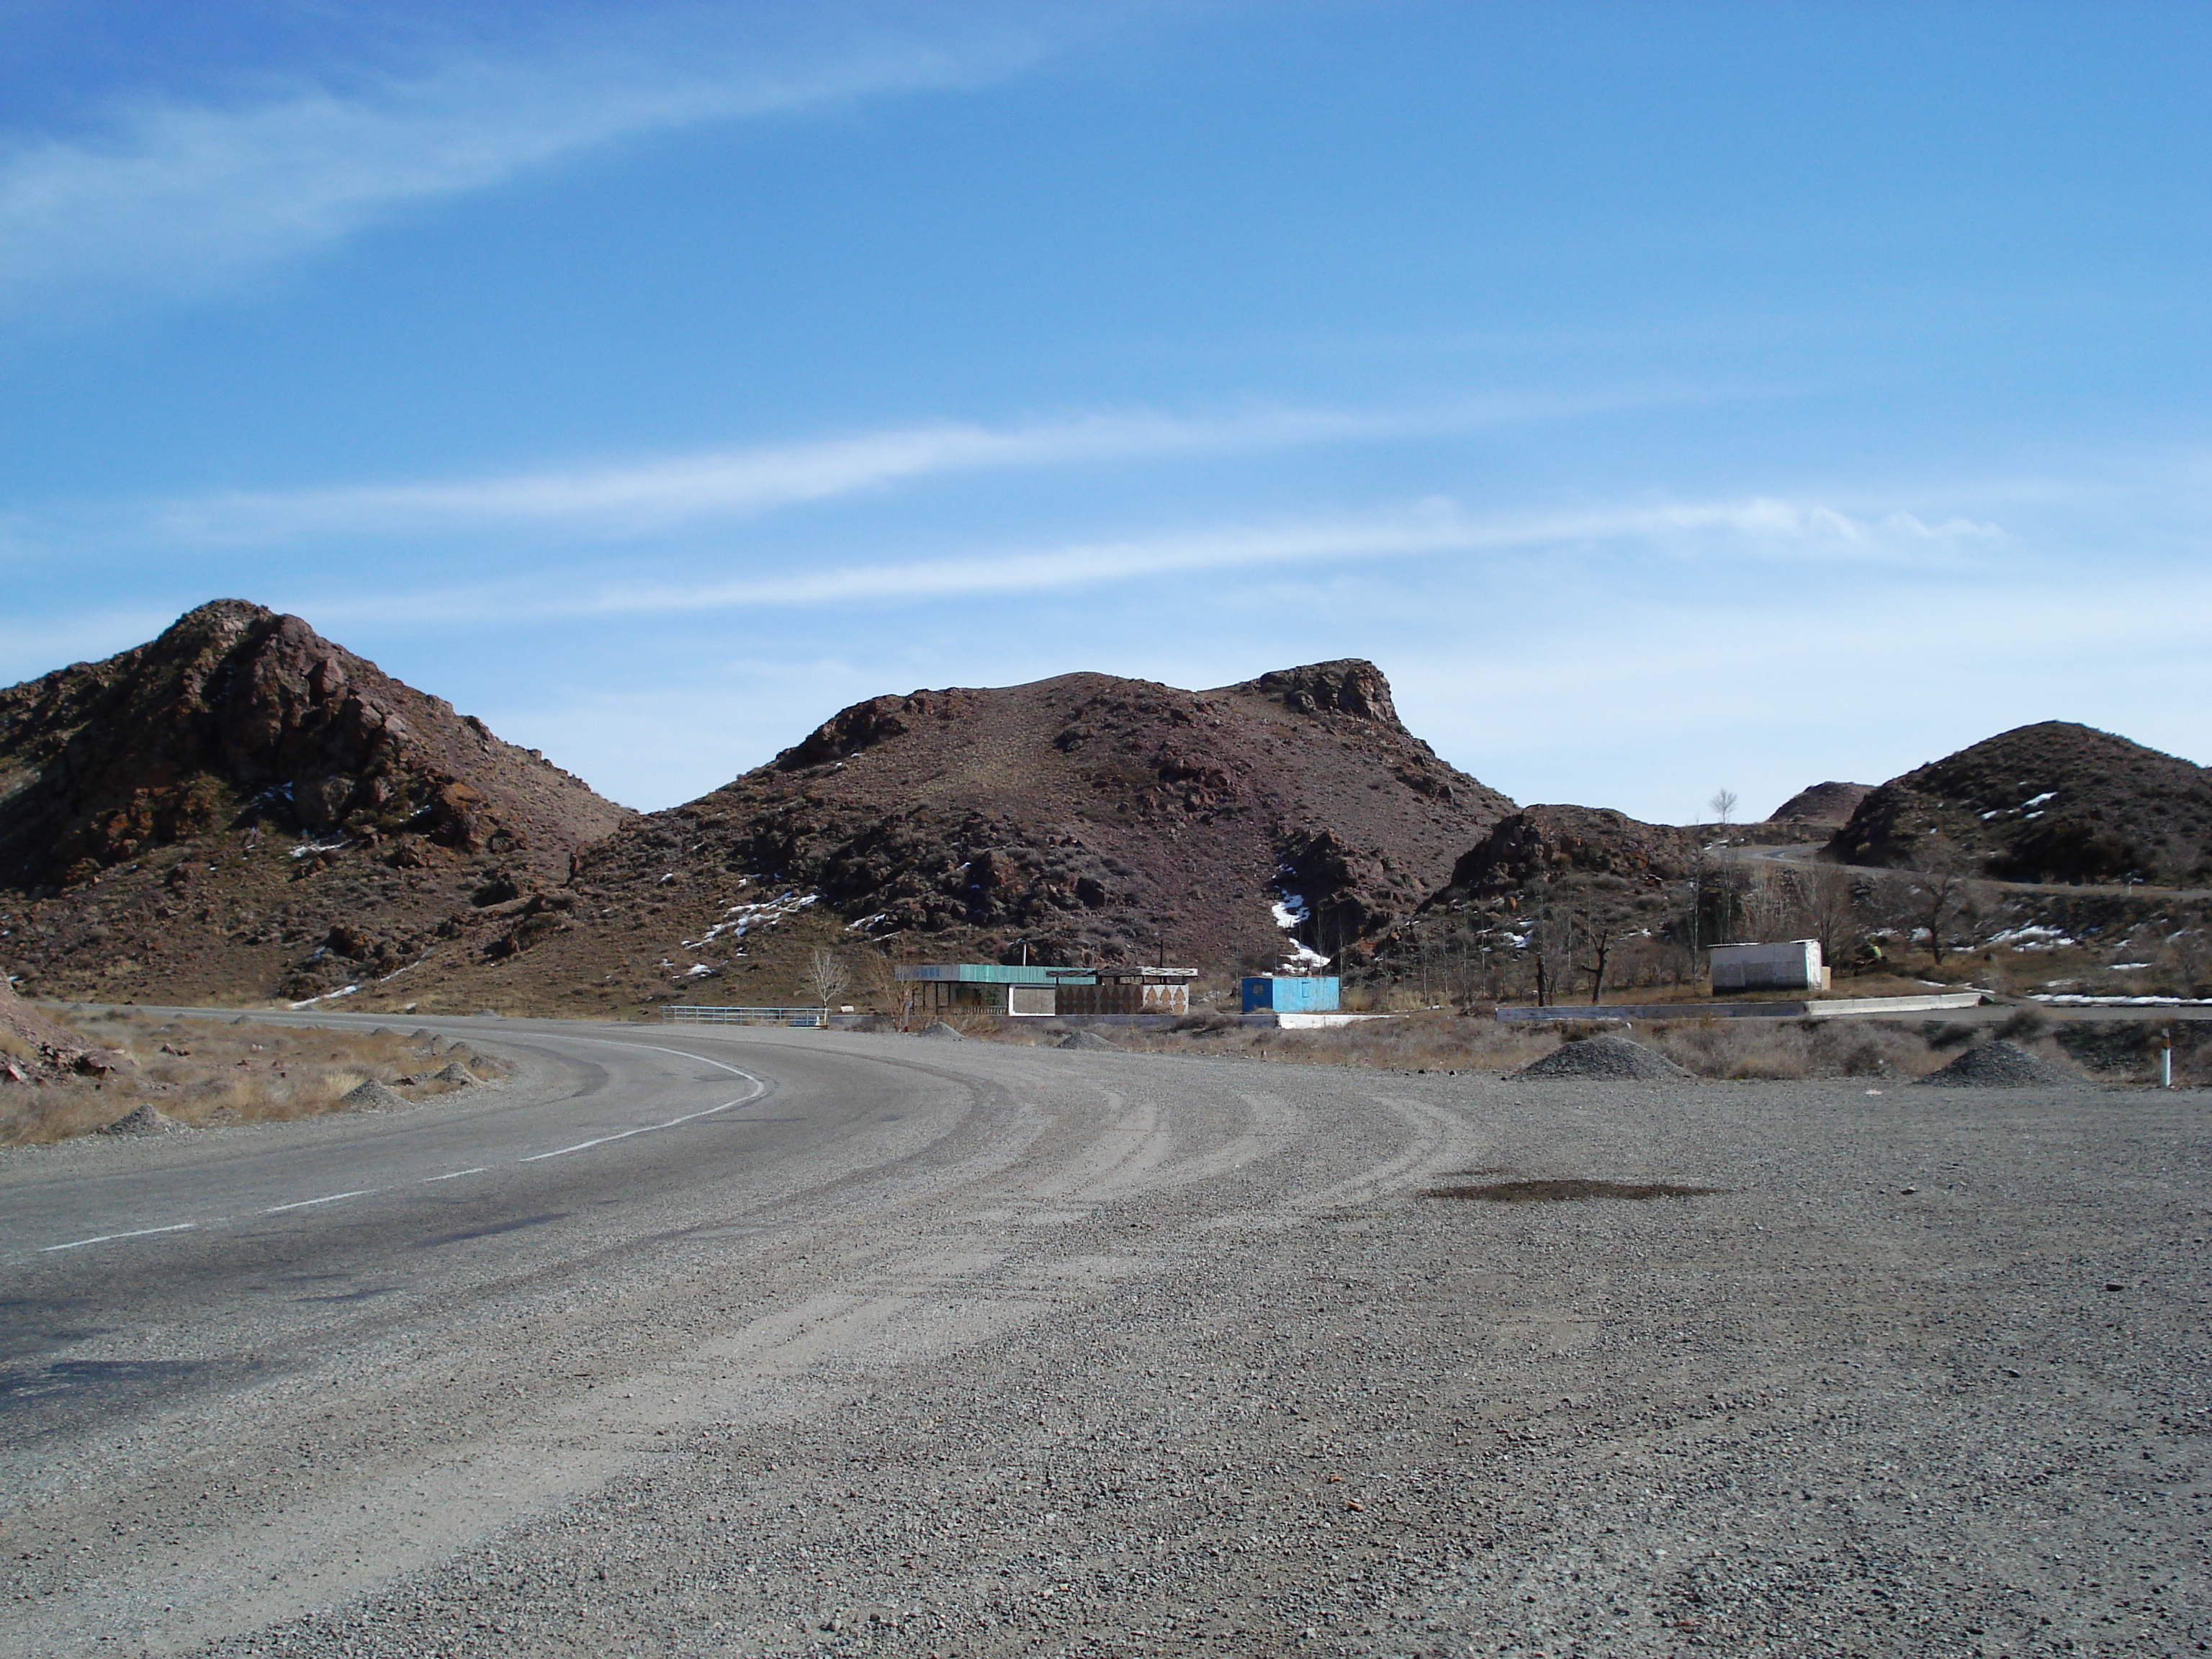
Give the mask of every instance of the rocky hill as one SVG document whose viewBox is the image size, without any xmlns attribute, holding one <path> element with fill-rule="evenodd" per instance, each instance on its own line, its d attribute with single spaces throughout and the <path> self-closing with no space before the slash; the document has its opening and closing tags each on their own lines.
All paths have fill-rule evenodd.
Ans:
<svg viewBox="0 0 2212 1659">
<path fill-rule="evenodd" d="M 1612 809 L 1549 805 L 1531 806 L 1503 820 L 1455 862 L 1449 884 L 1429 902 L 1431 906 L 1462 900 L 1482 901 L 1502 898 L 1577 878 L 1608 878 L 1607 891 L 1656 891 L 1687 876 L 1698 853 L 1699 839 L 1695 830 L 1640 822 Z"/>
<path fill-rule="evenodd" d="M 304 621 L 241 601 L 222 600 L 193 610 L 150 644 L 0 691 L 0 957 L 40 994 L 121 1000 L 301 998 L 421 967 L 438 955 L 462 966 L 514 918 L 486 912 L 566 878 L 574 854 L 633 816 L 536 754 L 501 742 L 483 726 L 318 635 Z"/>
<path fill-rule="evenodd" d="M 811 948 L 828 945 L 880 974 L 887 959 L 1019 960 L 1075 965 L 1169 959 L 1220 975 L 1273 969 L 1288 955 L 1330 956 L 1411 912 L 1512 802 L 1443 762 L 1400 723 L 1382 672 L 1364 661 L 1335 661 L 1206 692 L 1084 672 L 1011 688 L 922 690 L 854 704 L 765 765 L 689 805 L 638 819 L 581 856 L 569 905 L 523 960 L 497 967 L 485 984 L 495 1004 L 536 975 L 574 1000 L 616 1002 L 651 996 L 760 1004 L 794 1000 Z"/>
<path fill-rule="evenodd" d="M 1910 867 L 1931 857 L 1959 862 L 1974 872 L 2018 881 L 2197 886 L 2212 884 L 2212 771 L 2094 728 L 2055 720 L 2015 728 L 1894 779 L 1869 793 L 1830 842 L 1827 855 L 1845 863 Z"/>
<path fill-rule="evenodd" d="M 1808 787 L 1794 795 L 1765 821 L 1771 825 L 1800 825 L 1807 827 L 1842 826 L 1872 789 L 1873 786 L 1827 781 Z"/>
<path fill-rule="evenodd" d="M 1363 985 L 1423 985 L 1428 1000 L 1463 1001 L 1532 994 L 1537 988 L 1535 964 L 1542 961 L 1552 994 L 1571 982 L 1602 938 L 1612 985 L 1644 982 L 1673 968 L 1669 933 L 1685 902 L 1686 882 L 1701 861 L 1704 841 L 1717 833 L 1644 823 L 1612 809 L 1540 804 L 1504 817 L 1456 860 L 1448 880 L 1407 918 L 1352 955 L 1346 966 Z"/>
</svg>

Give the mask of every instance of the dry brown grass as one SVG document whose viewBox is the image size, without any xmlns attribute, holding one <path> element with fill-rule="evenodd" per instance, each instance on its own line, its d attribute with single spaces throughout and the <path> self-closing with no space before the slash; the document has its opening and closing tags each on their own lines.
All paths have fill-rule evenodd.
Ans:
<svg viewBox="0 0 2212 1659">
<path fill-rule="evenodd" d="M 248 1021 L 167 1019 L 129 1010 L 88 1011 L 58 1017 L 90 1044 L 125 1055 L 125 1062 L 102 1079 L 80 1077 L 44 1085 L 0 1085 L 0 1146 L 48 1143 L 99 1130 L 147 1104 L 187 1127 L 280 1121 L 349 1110 L 343 1097 L 366 1080 L 377 1079 L 411 1101 L 434 1098 L 465 1085 L 434 1077 L 454 1058 L 482 1079 L 503 1073 L 501 1063 L 463 1049 L 447 1050 L 396 1031 L 337 1030 Z"/>
</svg>

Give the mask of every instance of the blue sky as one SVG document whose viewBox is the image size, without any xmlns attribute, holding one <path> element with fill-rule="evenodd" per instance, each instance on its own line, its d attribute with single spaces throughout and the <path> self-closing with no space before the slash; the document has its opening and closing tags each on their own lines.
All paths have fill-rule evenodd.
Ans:
<svg viewBox="0 0 2212 1659">
<path fill-rule="evenodd" d="M 2212 761 L 2212 477 L 2205 297 L 2212 271 L 2212 9 L 2200 5 L 1692 4 L 537 5 L 9 0 L 0 55 L 0 684 L 131 645 L 210 597 L 278 606 L 642 808 L 703 793 L 863 696 L 1095 670 L 1208 687 L 1306 660 L 1366 655 L 1390 674 L 1408 724 L 1449 760 L 1523 801 L 1580 801 L 1681 822 L 1726 786 L 1754 816 L 1825 777 L 1875 781 L 2016 723 L 2072 718 Z"/>
</svg>

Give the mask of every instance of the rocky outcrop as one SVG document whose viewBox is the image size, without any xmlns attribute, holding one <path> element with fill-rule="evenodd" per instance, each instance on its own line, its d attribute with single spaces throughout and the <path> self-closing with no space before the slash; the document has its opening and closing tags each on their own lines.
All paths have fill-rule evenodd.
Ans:
<svg viewBox="0 0 2212 1659">
<path fill-rule="evenodd" d="M 1224 689 L 1224 696 L 1260 697 L 1277 703 L 1294 714 L 1310 715 L 1324 712 L 1341 713 L 1403 732 L 1385 676 L 1372 664 L 1356 658 L 1269 672 L 1256 679 Z"/>
<path fill-rule="evenodd" d="M 404 685 L 319 635 L 301 619 L 228 599 L 195 609 L 152 642 L 97 664 L 79 665 L 0 692 L 0 882 L 16 888 L 70 887 L 109 867 L 215 831 L 254 822 L 318 836 L 338 833 L 394 841 L 398 861 L 422 861 L 424 848 L 565 860 L 572 850 L 611 831 L 627 814 L 536 754 L 501 743 L 481 722 Z"/>
<path fill-rule="evenodd" d="M 1611 809 L 1549 805 L 1532 806 L 1504 819 L 1458 860 L 1441 899 L 1498 896 L 1571 875 L 1614 877 L 1635 888 L 1655 890 L 1688 875 L 1698 854 L 1698 839 L 1691 830 L 1639 822 Z"/>
<path fill-rule="evenodd" d="M 0 970 L 0 1084 L 26 1084 L 49 1081 L 73 1074 L 100 1076 L 124 1062 L 122 1056 L 90 1046 L 74 1033 L 21 1001 L 4 970 Z"/>
<path fill-rule="evenodd" d="M 562 886 L 577 852 L 633 816 L 533 752 L 501 742 L 486 726 L 320 636 L 303 621 L 237 600 L 198 608 L 148 645 L 0 691 L 0 926 L 18 969 L 40 994 L 120 1000 L 310 1000 L 396 981 L 420 995 L 439 977 L 530 951 L 568 925 Z"/>
</svg>

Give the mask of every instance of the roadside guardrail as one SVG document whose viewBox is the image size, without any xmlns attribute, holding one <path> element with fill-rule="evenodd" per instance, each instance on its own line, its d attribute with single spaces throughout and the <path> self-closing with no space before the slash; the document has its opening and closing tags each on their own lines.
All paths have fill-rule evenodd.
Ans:
<svg viewBox="0 0 2212 1659">
<path fill-rule="evenodd" d="M 809 1007 L 730 1006 L 723 1007 L 663 1005 L 659 1012 L 663 1023 L 769 1025 L 819 1028 L 826 1024 L 823 1010 L 817 1006 Z"/>
</svg>

